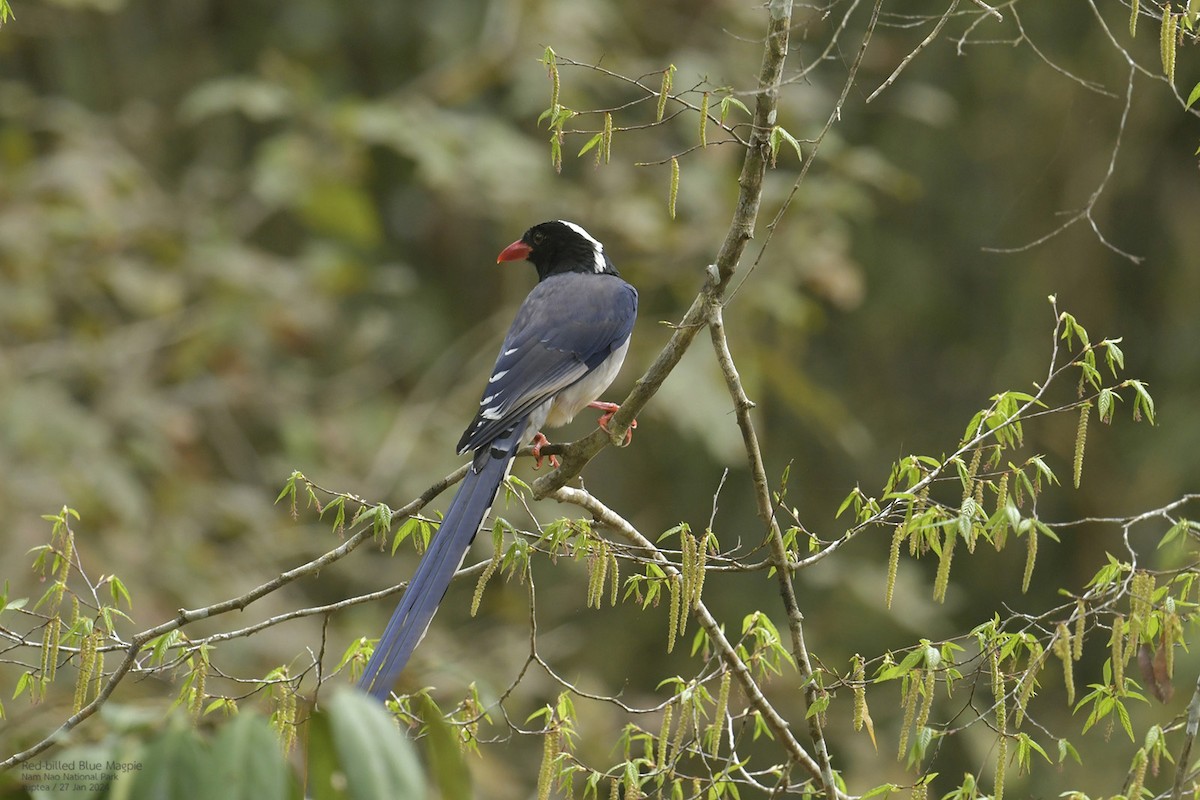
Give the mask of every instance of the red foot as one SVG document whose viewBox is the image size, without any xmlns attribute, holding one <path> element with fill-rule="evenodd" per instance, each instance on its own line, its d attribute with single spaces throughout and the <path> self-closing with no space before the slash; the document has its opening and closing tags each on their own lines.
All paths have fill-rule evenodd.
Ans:
<svg viewBox="0 0 1200 800">
<path fill-rule="evenodd" d="M 606 432 L 609 432 L 608 424 L 615 413 L 621 409 L 619 405 L 614 403 L 601 401 L 594 401 L 589 403 L 589 407 L 606 412 L 598 419 L 598 426 Z M 624 442 L 625 447 L 631 443 L 633 433 L 633 429 L 637 428 L 637 422 L 634 418 L 625 433 Z"/>
<path fill-rule="evenodd" d="M 534 469 L 540 469 L 545 458 L 549 459 L 552 468 L 557 468 L 561 465 L 557 455 L 551 455 L 544 457 L 541 454 L 541 448 L 551 443 L 542 432 L 537 432 L 531 440 L 532 450 L 532 454 L 535 459 Z"/>
</svg>

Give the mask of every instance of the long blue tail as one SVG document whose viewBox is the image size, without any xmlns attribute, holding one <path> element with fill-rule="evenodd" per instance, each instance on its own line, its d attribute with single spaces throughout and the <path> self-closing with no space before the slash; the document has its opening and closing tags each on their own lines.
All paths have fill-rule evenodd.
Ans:
<svg viewBox="0 0 1200 800">
<path fill-rule="evenodd" d="M 380 700 L 385 700 L 414 650 L 430 624 L 454 574 L 461 565 L 467 551 L 487 515 L 520 443 L 519 439 L 510 433 L 505 442 L 497 441 L 476 454 L 475 463 L 462 482 L 426 552 L 376 647 L 358 686 Z"/>
</svg>

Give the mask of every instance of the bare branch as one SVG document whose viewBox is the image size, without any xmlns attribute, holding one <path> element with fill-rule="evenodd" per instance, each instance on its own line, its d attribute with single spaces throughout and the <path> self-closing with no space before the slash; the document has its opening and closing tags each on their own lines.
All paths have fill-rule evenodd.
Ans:
<svg viewBox="0 0 1200 800">
<path fill-rule="evenodd" d="M 1138 67 L 1130 60 L 1130 68 L 1122 113 L 1106 172 L 1082 209 L 1072 213 L 1067 221 L 1040 237 L 1023 245 L 1009 248 L 989 247 L 980 248 L 986 252 L 1003 253 L 1016 253 L 1030 250 L 1057 236 L 1081 220 L 1086 220 L 1100 242 L 1110 250 L 1135 264 L 1141 264 L 1143 257 L 1126 252 L 1109 241 L 1101 231 L 1094 215 L 1096 205 L 1114 173 L 1123 137 L 1132 105 L 1134 80 Z"/>
</svg>

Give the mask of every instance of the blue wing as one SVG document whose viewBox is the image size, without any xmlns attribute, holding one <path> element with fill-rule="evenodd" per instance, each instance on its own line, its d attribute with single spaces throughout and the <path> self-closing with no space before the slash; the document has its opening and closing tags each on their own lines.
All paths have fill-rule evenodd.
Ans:
<svg viewBox="0 0 1200 800">
<path fill-rule="evenodd" d="M 550 276 L 538 284 L 522 304 L 500 350 L 492 375 L 482 394 L 479 412 L 458 443 L 458 453 L 477 449 L 511 427 L 515 421 L 593 371 L 628 340 L 636 317 L 637 290 L 616 276 L 578 273 Z"/>
</svg>

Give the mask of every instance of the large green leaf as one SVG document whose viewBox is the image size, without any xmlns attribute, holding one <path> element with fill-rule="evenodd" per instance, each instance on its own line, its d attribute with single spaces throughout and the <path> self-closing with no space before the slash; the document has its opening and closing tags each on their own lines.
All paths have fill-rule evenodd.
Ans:
<svg viewBox="0 0 1200 800">
<path fill-rule="evenodd" d="M 401 734 L 392 718 L 383 707 L 358 690 L 346 688 L 333 693 L 322 709 L 316 711 L 310 723 L 308 757 L 308 794 L 317 800 L 420 800 L 426 796 L 425 780 L 412 743 Z"/>
<path fill-rule="evenodd" d="M 199 799 L 214 796 L 209 789 L 215 786 L 212 761 L 206 744 L 192 727 L 182 720 L 175 720 L 159 738 L 153 741 L 133 758 L 142 767 L 135 775 L 132 787 L 127 796 L 131 800 L 165 800 L 171 798 Z"/>
<path fill-rule="evenodd" d="M 470 800 L 471 796 L 469 774 L 453 728 L 446 720 L 437 705 L 427 693 L 422 693 L 419 704 L 419 712 L 424 722 L 427 735 L 425 742 L 432 777 L 438 788 L 442 800 Z"/>
<path fill-rule="evenodd" d="M 279 739 L 266 719 L 258 714 L 240 713 L 222 729 L 213 744 L 212 755 L 219 778 L 221 796 L 227 800 L 283 800 L 289 796 L 290 776 L 287 763 L 280 748 Z"/>
</svg>

